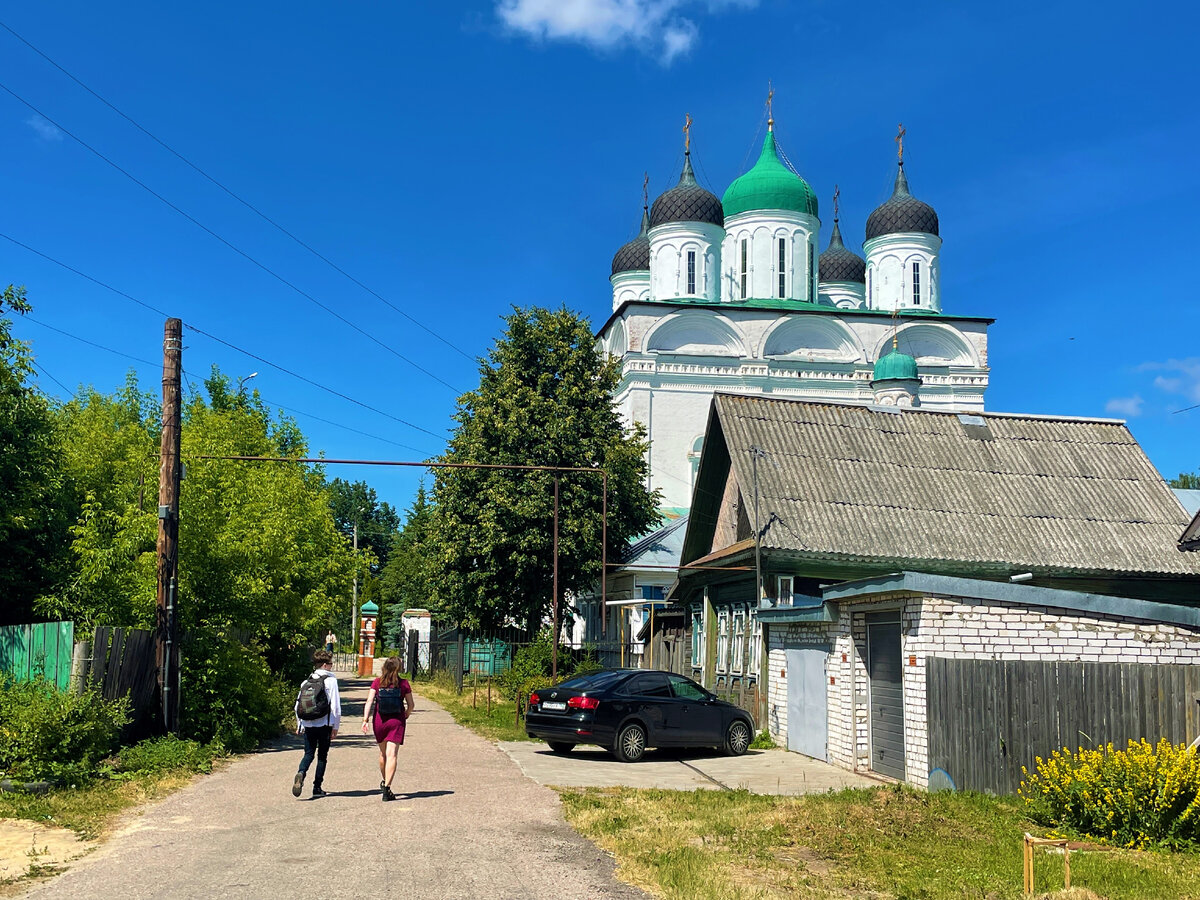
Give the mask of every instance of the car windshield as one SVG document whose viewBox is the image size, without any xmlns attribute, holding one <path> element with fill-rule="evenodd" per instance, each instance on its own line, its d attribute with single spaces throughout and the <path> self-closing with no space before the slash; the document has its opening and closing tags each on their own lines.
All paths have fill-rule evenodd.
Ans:
<svg viewBox="0 0 1200 900">
<path fill-rule="evenodd" d="M 618 678 L 622 677 L 625 673 L 614 671 L 603 671 L 574 677 L 562 683 L 557 687 L 582 691 L 593 690 L 605 687 Z"/>
</svg>

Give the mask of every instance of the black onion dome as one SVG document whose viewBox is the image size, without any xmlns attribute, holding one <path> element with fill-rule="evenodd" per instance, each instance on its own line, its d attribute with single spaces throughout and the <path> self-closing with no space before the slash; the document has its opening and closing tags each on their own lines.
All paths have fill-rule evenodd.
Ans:
<svg viewBox="0 0 1200 900">
<path fill-rule="evenodd" d="M 868 218 L 866 225 L 866 241 L 888 234 L 917 232 L 938 235 L 939 230 L 938 216 L 932 207 L 910 195 L 906 177 L 901 163 L 899 168 L 892 197 L 872 212 Z"/>
<path fill-rule="evenodd" d="M 685 164 L 679 183 L 656 199 L 650 211 L 650 227 L 675 222 L 701 222 L 724 226 L 724 214 L 720 199 L 697 183 L 690 161 L 690 155 L 685 155 Z"/>
<path fill-rule="evenodd" d="M 621 247 L 614 256 L 612 263 L 612 275 L 632 271 L 650 271 L 650 247 L 648 235 L 649 221 L 648 213 L 644 210 L 640 232 L 635 238 Z"/>
<path fill-rule="evenodd" d="M 837 218 L 835 219 L 833 230 L 828 247 L 820 255 L 818 265 L 820 283 L 833 282 L 855 282 L 865 284 L 865 260 L 844 246 Z"/>
</svg>

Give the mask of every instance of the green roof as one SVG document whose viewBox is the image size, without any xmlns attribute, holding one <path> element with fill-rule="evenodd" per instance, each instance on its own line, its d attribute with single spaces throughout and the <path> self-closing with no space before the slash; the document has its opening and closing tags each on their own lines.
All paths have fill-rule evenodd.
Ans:
<svg viewBox="0 0 1200 900">
<path fill-rule="evenodd" d="M 362 615 L 376 615 L 379 611 L 379 606 L 372 601 L 369 600 L 361 606 L 360 611 Z"/>
<path fill-rule="evenodd" d="M 913 357 L 894 349 L 876 361 L 873 372 L 873 381 L 901 379 L 918 380 L 919 376 L 916 362 Z"/>
<path fill-rule="evenodd" d="M 768 131 L 758 161 L 751 170 L 735 180 L 726 191 L 722 201 L 725 216 L 728 217 L 755 210 L 784 210 L 807 214 L 815 217 L 819 214 L 816 196 L 806 181 L 786 167 L 779 158 L 773 131 Z"/>
</svg>

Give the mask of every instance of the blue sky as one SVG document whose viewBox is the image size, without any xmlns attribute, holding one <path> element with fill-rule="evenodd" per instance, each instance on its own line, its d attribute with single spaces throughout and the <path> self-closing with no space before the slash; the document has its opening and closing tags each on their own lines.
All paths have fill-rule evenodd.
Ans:
<svg viewBox="0 0 1200 900">
<path fill-rule="evenodd" d="M 934 206 L 942 219 L 942 304 L 946 313 L 991 316 L 989 410 L 1124 418 L 1164 475 L 1199 469 L 1200 410 L 1172 412 L 1200 402 L 1200 304 L 1191 256 L 1198 236 L 1200 119 L 1192 41 L 1200 15 L 1190 3 L 1146 11 L 1118 3 L 959 4 L 756 0 L 480 0 L 464 3 L 91 3 L 48 1 L 11 7 L 0 20 L 164 142 L 430 331 L 423 330 L 302 248 L 137 130 L 2 28 L 0 233 L 376 410 L 355 405 L 193 332 L 186 332 L 184 365 L 196 385 L 214 363 L 233 377 L 249 375 L 268 403 L 291 408 L 316 449 L 332 457 L 417 459 L 440 452 L 457 394 L 477 384 L 477 365 L 512 304 L 568 305 L 600 324 L 612 309 L 607 273 L 613 252 L 637 230 L 643 170 L 654 195 L 678 179 L 683 115 L 691 113 L 698 176 L 718 194 L 752 162 L 762 136 L 766 82 L 773 80 L 780 146 L 820 195 L 826 244 L 833 185 L 841 185 L 843 234 L 857 247 L 868 212 L 891 193 L 897 122 L 906 125 L 906 167 L 914 193 Z M 0 238 L 1 280 L 26 285 L 36 312 L 17 331 L 33 341 L 51 395 L 83 383 L 111 391 L 132 365 L 150 391 L 159 385 L 163 318 Z M 385 499 L 407 507 L 419 476 L 415 471 L 338 470 L 376 485 Z M 270 274 L 173 210 L 20 102 L 14 93 L 274 274 Z M 137 362 L 72 340 L 48 325 L 147 361 Z M 299 292 L 350 319 L 357 332 Z"/>
</svg>

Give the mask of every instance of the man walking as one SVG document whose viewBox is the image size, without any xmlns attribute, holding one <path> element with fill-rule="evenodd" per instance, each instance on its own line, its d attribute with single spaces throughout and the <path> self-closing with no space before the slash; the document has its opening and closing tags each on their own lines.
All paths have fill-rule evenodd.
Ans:
<svg viewBox="0 0 1200 900">
<path fill-rule="evenodd" d="M 301 794 L 305 777 L 315 757 L 317 763 L 312 785 L 313 799 L 327 795 L 322 787 L 330 743 L 337 736 L 341 715 L 340 697 L 337 678 L 331 670 L 332 654 L 326 650 L 318 650 L 312 655 L 316 670 L 302 683 L 296 702 L 297 733 L 303 733 L 305 740 L 305 752 L 293 781 L 292 792 L 296 798 Z"/>
</svg>

